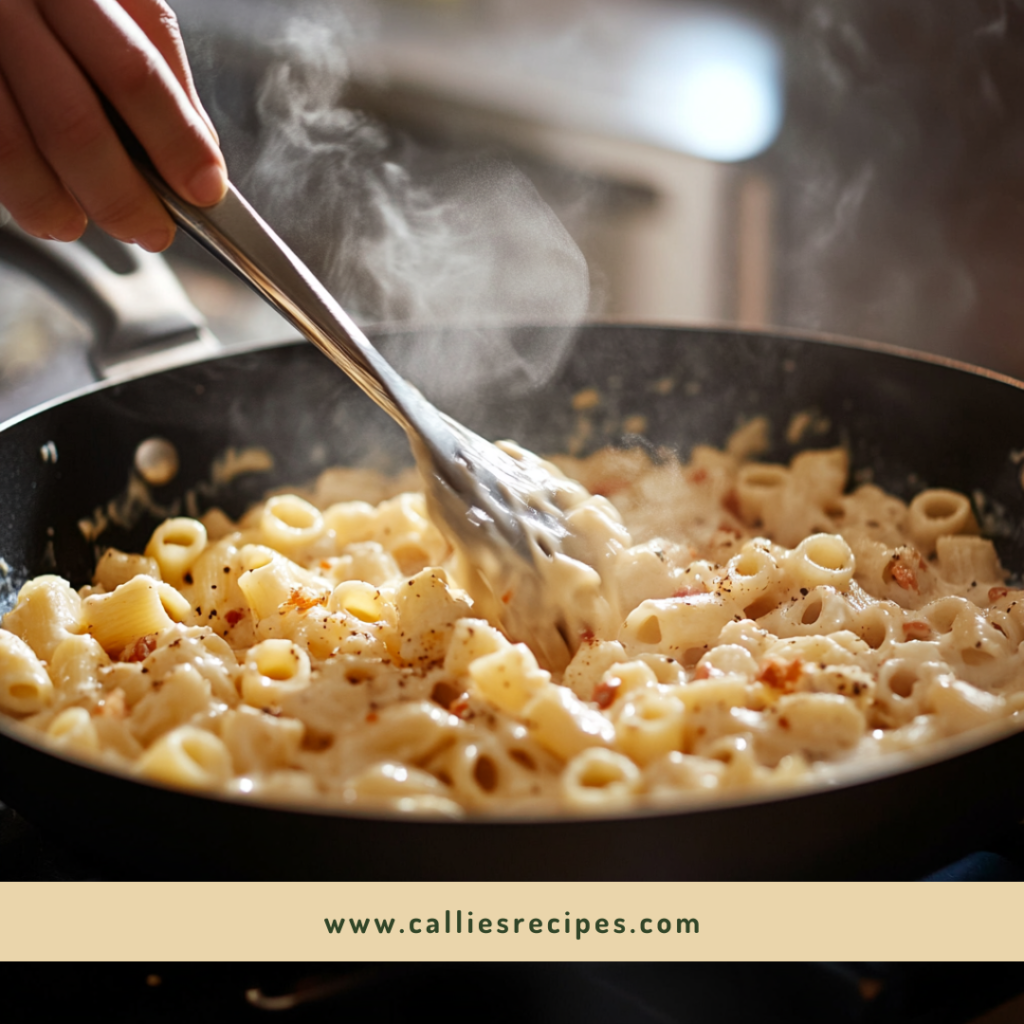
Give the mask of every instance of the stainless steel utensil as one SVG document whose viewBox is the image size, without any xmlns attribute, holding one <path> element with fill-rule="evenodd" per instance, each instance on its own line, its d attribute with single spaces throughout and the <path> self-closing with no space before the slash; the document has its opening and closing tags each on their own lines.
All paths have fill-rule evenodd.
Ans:
<svg viewBox="0 0 1024 1024">
<path fill-rule="evenodd" d="M 563 513 L 579 493 L 528 458 L 515 458 L 437 410 L 384 359 L 316 277 L 231 184 L 221 202 L 209 208 L 196 207 L 179 197 L 166 183 L 122 121 L 107 109 L 132 159 L 160 197 L 176 222 L 270 303 L 404 428 L 411 444 L 434 518 L 461 554 L 472 593 L 516 640 L 527 641 L 549 667 L 563 668 L 578 644 L 581 633 L 590 627 L 572 594 L 561 600 L 544 576 L 553 568 L 569 530 Z"/>
</svg>

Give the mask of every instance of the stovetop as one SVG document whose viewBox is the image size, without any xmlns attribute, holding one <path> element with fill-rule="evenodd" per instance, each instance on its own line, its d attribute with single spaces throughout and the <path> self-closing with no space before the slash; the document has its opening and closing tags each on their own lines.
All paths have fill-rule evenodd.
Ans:
<svg viewBox="0 0 1024 1024">
<path fill-rule="evenodd" d="M 425 964 L 122 964 L 0 966 L 8 1020 L 12 1022 L 102 1017 L 106 1024 L 157 1024 L 188 1019 L 196 1024 L 230 1024 L 278 1018 L 288 1022 L 336 1021 L 344 1016 L 368 1024 L 424 1019 L 424 1005 L 463 1017 L 480 1017 L 492 1024 L 586 1021 L 590 1024 L 730 1024 L 749 1020 L 764 1024 L 999 1024 L 1017 1019 L 1024 982 L 1024 964 L 775 963 L 771 964 L 637 963 L 603 964 L 494 964 L 441 962 Z"/>
</svg>

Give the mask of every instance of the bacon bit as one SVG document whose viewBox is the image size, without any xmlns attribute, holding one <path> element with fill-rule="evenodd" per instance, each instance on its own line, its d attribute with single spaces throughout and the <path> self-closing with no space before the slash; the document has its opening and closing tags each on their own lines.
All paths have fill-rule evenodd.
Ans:
<svg viewBox="0 0 1024 1024">
<path fill-rule="evenodd" d="M 145 660 L 146 657 L 155 650 L 157 643 L 157 638 L 156 633 L 137 638 L 134 644 L 127 646 L 122 655 L 122 660 L 128 662 L 139 662 Z"/>
<path fill-rule="evenodd" d="M 608 708 L 613 702 L 621 685 L 621 680 L 616 677 L 606 681 L 602 681 L 595 689 L 593 696 L 594 702 L 603 710 Z"/>
<path fill-rule="evenodd" d="M 588 628 L 583 628 L 579 634 L 580 644 L 590 644 L 594 642 L 595 636 L 592 630 Z"/>
<path fill-rule="evenodd" d="M 451 704 L 448 709 L 449 713 L 465 721 L 472 716 L 469 705 L 468 694 L 462 696 Z"/>
<path fill-rule="evenodd" d="M 513 595 L 513 591 L 514 590 L 510 589 L 504 593 L 501 598 L 502 602 L 507 604 L 510 602 Z"/>
<path fill-rule="evenodd" d="M 769 659 L 761 668 L 756 679 L 775 689 L 790 690 L 799 678 L 802 672 L 802 661 L 798 658 L 789 663 L 778 659 Z"/>
<path fill-rule="evenodd" d="M 990 603 L 1000 600 L 1008 594 L 1009 588 L 998 586 L 990 588 L 988 595 L 988 599 Z"/>
<path fill-rule="evenodd" d="M 704 595 L 708 592 L 700 587 L 687 585 L 681 588 L 671 595 L 674 598 L 684 598 Z"/>
<path fill-rule="evenodd" d="M 712 674 L 712 671 L 709 665 L 705 663 L 706 664 L 701 664 L 696 667 L 693 677 L 694 680 L 705 680 L 711 678 Z"/>
<path fill-rule="evenodd" d="M 928 571 L 928 566 L 926 562 L 922 556 L 918 554 L 918 566 L 921 571 Z"/>
<path fill-rule="evenodd" d="M 722 498 L 722 506 L 738 519 L 742 519 L 740 508 L 738 495 L 735 490 L 731 490 Z"/>
<path fill-rule="evenodd" d="M 241 609 L 234 609 L 229 611 L 224 615 L 224 620 L 229 627 L 233 627 L 239 623 L 245 616 L 246 612 Z"/>
<path fill-rule="evenodd" d="M 933 634 L 931 628 L 927 622 L 918 620 L 903 623 L 903 631 L 906 640 L 930 640 Z"/>
<path fill-rule="evenodd" d="M 894 561 L 891 566 L 891 576 L 898 586 L 905 590 L 913 590 L 919 593 L 919 588 L 916 576 L 913 569 L 901 562 Z"/>
<path fill-rule="evenodd" d="M 378 716 L 377 712 L 369 712 L 365 719 L 367 723 L 372 723 L 378 721 Z"/>
<path fill-rule="evenodd" d="M 591 489 L 591 493 L 593 494 L 607 497 L 622 490 L 628 486 L 628 482 L 620 478 L 606 480 L 597 482 Z"/>
<path fill-rule="evenodd" d="M 729 534 L 738 538 L 742 536 L 742 532 L 734 526 L 724 521 L 719 524 L 716 532 Z"/>
<path fill-rule="evenodd" d="M 314 607 L 327 604 L 328 596 L 312 594 L 297 587 L 280 606 L 282 610 L 295 610 L 304 613 Z"/>
<path fill-rule="evenodd" d="M 693 471 L 688 478 L 691 483 L 698 484 L 703 482 L 708 478 L 707 470 L 702 467 Z"/>
</svg>

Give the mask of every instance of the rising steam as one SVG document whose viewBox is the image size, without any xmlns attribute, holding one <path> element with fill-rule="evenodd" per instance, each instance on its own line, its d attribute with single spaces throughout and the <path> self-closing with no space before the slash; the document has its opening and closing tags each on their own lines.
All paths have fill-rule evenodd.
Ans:
<svg viewBox="0 0 1024 1024">
<path fill-rule="evenodd" d="M 1008 22 L 1024 18 L 1022 0 L 976 0 L 948 5 L 916 0 L 898 4 L 867 5 L 855 0 L 833 0 L 799 5 L 791 41 L 794 118 L 779 169 L 790 195 L 793 232 L 783 274 L 791 323 L 869 337 L 1020 369 L 1021 357 L 985 348 L 977 314 L 982 303 L 992 303 L 993 258 L 980 248 L 995 224 L 1011 216 L 1004 183 L 1012 166 L 1019 181 L 1019 131 L 1008 112 L 1020 79 L 1007 71 L 1019 63 L 1021 33 L 1008 37 Z"/>
<path fill-rule="evenodd" d="M 362 323 L 407 323 L 423 327 L 402 357 L 402 368 L 433 398 L 450 408 L 459 398 L 500 383 L 503 390 L 530 388 L 554 372 L 589 301 L 587 264 L 575 243 L 527 178 L 509 160 L 478 154 L 457 157 L 432 151 L 394 133 L 346 102 L 352 32 L 334 13 L 329 22 L 296 19 L 286 25 L 258 91 L 257 108 L 259 127 L 255 157 L 241 185 L 259 210 L 313 268 L 351 314 Z M 530 323 L 565 325 L 558 342 L 522 352 L 510 333 L 481 328 Z M 438 326 L 467 328 L 458 344 L 431 329 Z"/>
</svg>

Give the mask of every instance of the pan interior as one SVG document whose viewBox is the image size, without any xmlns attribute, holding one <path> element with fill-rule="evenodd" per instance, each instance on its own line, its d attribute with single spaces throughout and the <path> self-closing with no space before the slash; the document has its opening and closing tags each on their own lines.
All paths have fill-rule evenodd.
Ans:
<svg viewBox="0 0 1024 1024">
<path fill-rule="evenodd" d="M 1005 565 L 1018 577 L 1024 566 L 1024 501 L 1019 462 L 1024 449 L 1024 394 L 1008 381 L 893 352 L 753 333 L 616 326 L 582 327 L 570 355 L 553 378 L 525 394 L 504 395 L 499 388 L 466 399 L 455 412 L 471 427 L 492 440 L 510 436 L 536 452 L 585 454 L 609 444 L 641 444 L 674 449 L 685 457 L 696 443 L 721 446 L 735 429 L 757 415 L 768 418 L 770 443 L 764 459 L 784 462 L 803 447 L 846 446 L 856 482 L 871 481 L 905 499 L 924 487 L 946 487 L 969 494 Z M 194 500 L 198 512 L 217 504 L 234 517 L 274 487 L 306 483 L 330 465 L 364 465 L 388 472 L 411 463 L 407 443 L 397 427 L 310 346 L 300 343 L 241 353 L 96 389 L 23 418 L 0 433 L 0 465 L 6 485 L 0 492 L 0 555 L 8 567 L 0 591 L 0 608 L 9 609 L 21 584 L 32 575 L 57 571 L 79 586 L 89 580 L 98 552 L 108 545 L 139 551 L 158 521 Z M 137 445 L 155 435 L 174 442 L 181 468 L 170 484 L 148 488 L 149 505 L 126 502 Z M 271 453 L 273 468 L 211 483 L 218 458 L 256 447 Z M 384 335 L 381 346 L 398 365 L 416 345 L 416 334 Z M 98 539 L 79 524 L 109 520 Z M 529 331 L 528 345 L 543 345 L 545 328 Z M 573 398 L 587 391 L 586 409 L 574 408 Z M 116 501 L 121 522 L 111 521 L 111 499 Z M 800 422 L 807 426 L 798 438 L 791 428 Z"/>
</svg>

